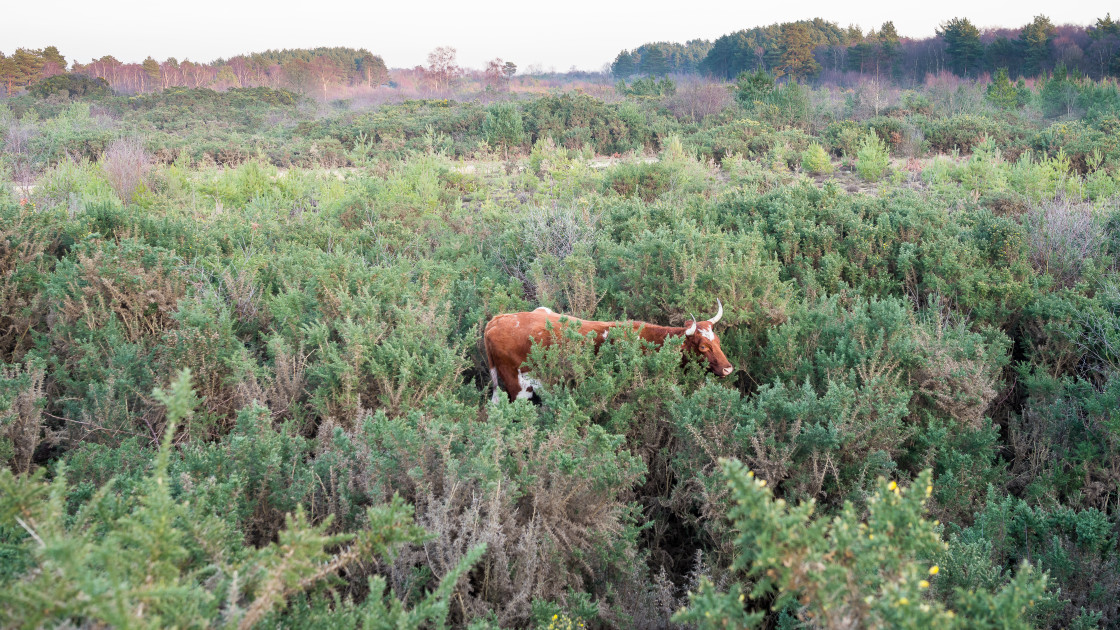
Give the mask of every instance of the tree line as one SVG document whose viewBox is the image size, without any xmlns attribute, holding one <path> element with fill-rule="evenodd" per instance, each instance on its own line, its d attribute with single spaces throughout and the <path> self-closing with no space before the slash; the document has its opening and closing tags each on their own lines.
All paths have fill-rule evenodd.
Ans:
<svg viewBox="0 0 1120 630">
<path fill-rule="evenodd" d="M 170 57 L 160 62 L 150 56 L 140 63 L 124 63 L 109 54 L 84 64 L 74 61 L 69 68 L 71 73 L 104 79 L 114 91 L 128 93 L 144 93 L 179 86 L 194 88 L 269 87 L 275 89 L 284 88 L 307 94 L 318 92 L 326 94 L 329 88 L 342 85 L 376 87 L 388 81 L 388 70 L 382 58 L 363 48 L 322 47 L 313 49 L 270 50 L 204 63 Z M 28 88 L 43 80 L 68 72 L 67 61 L 54 45 L 43 49 L 18 49 L 9 57 L 0 52 L 0 83 L 7 94 Z"/>
<path fill-rule="evenodd" d="M 10 57 L 0 52 L 0 94 L 12 95 L 25 89 L 39 98 L 62 92 L 71 97 L 92 95 L 103 90 L 129 94 L 148 93 L 176 87 L 217 89 L 264 87 L 329 98 L 337 87 L 377 87 L 402 81 L 407 84 L 421 84 L 436 92 L 458 88 L 464 78 L 471 78 L 491 91 L 508 91 L 510 80 L 519 71 L 516 63 L 499 58 L 490 59 L 482 70 L 472 71 L 457 64 L 457 49 L 446 46 L 437 47 L 428 56 L 428 64 L 399 70 L 391 77 L 382 57 L 367 50 L 342 47 L 271 50 L 203 63 L 171 57 L 161 62 L 149 56 L 142 63 L 124 63 L 109 54 L 86 63 L 73 62 L 70 66 L 54 45 L 40 50 L 20 48 Z"/>
<path fill-rule="evenodd" d="M 713 42 L 695 39 L 685 44 L 658 42 L 619 52 L 611 66 L 611 73 L 622 79 L 634 75 L 699 74 L 729 79 L 743 72 L 761 71 L 800 79 L 817 77 L 823 72 L 856 73 L 907 82 L 922 81 L 926 75 L 947 72 L 970 78 L 1005 68 L 1011 77 L 1029 77 L 1051 72 L 1060 67 L 1077 74 L 1098 78 L 1120 75 L 1120 23 L 1107 14 L 1090 26 L 1056 25 L 1043 14 L 1022 27 L 980 29 L 967 18 L 956 17 L 941 24 L 932 38 L 903 38 L 890 20 L 866 32 L 854 25 L 845 28 L 820 18 L 744 29 L 720 37 Z"/>
</svg>

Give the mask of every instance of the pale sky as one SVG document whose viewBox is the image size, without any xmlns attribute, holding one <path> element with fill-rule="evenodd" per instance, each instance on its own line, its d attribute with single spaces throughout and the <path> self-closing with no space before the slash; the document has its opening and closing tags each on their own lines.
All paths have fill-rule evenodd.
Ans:
<svg viewBox="0 0 1120 630">
<path fill-rule="evenodd" d="M 534 64 L 564 72 L 572 66 L 582 70 L 598 70 L 621 50 L 653 41 L 713 40 L 726 33 L 759 25 L 816 17 L 846 25 L 855 23 L 866 30 L 892 19 L 902 37 L 931 36 L 939 23 L 955 17 L 967 17 L 978 26 L 1021 26 L 1041 12 L 1055 23 L 1090 24 L 1110 10 L 1120 11 L 1120 5 L 1101 0 L 1079 1 L 1027 0 L 1011 3 L 952 0 L 912 3 L 805 0 L 798 2 L 717 2 L 574 0 L 550 3 L 501 0 L 488 2 L 319 0 L 315 1 L 165 0 L 46 0 L 40 3 L 6 0 L 0 12 L 0 50 L 9 54 L 18 47 L 39 48 L 55 44 L 69 61 L 86 61 L 109 54 L 124 62 L 138 62 L 150 54 L 159 61 L 169 57 L 205 61 L 268 49 L 326 46 L 364 47 L 382 56 L 389 67 L 410 67 L 426 63 L 427 53 L 439 45 L 456 47 L 459 64 L 477 69 L 496 56 L 525 68 Z"/>
</svg>

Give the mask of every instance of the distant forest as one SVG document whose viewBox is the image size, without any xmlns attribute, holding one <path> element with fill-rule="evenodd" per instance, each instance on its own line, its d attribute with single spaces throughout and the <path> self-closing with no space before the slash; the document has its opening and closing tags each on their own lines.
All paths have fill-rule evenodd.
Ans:
<svg viewBox="0 0 1120 630">
<path fill-rule="evenodd" d="M 388 80 L 388 70 L 382 58 L 366 50 L 341 47 L 324 47 L 312 49 L 272 50 L 202 63 L 170 58 L 160 62 L 149 56 L 141 63 L 123 63 L 109 54 L 85 64 L 76 61 L 68 68 L 66 59 L 55 46 L 39 50 L 18 49 L 11 57 L 0 51 L 0 82 L 8 94 L 34 86 L 51 77 L 71 73 L 104 80 L 106 86 L 117 92 L 130 93 L 150 92 L 178 86 L 193 88 L 207 87 L 220 90 L 235 87 L 256 87 L 285 88 L 307 94 L 341 85 L 379 86 Z"/>
<path fill-rule="evenodd" d="M 905 83 L 921 82 L 926 75 L 949 72 L 966 78 L 1005 69 L 1011 77 L 1034 77 L 1064 66 L 1069 72 L 1095 78 L 1120 75 L 1120 21 L 1113 21 L 1109 14 L 1087 27 L 1076 25 L 1055 25 L 1041 14 L 1023 27 L 980 29 L 966 18 L 954 18 L 942 24 L 934 37 L 921 39 L 900 37 L 892 21 L 866 32 L 855 26 L 844 28 L 835 23 L 817 19 L 756 27 L 724 35 L 713 42 L 694 39 L 685 43 L 654 42 L 620 52 L 610 67 L 613 75 L 622 78 L 638 75 L 696 74 L 731 79 L 743 72 L 765 71 L 777 76 L 815 79 L 823 73 L 872 75 Z"/>
<path fill-rule="evenodd" d="M 609 66 L 613 77 L 695 75 L 721 80 L 756 71 L 793 79 L 837 81 L 853 75 L 910 84 L 922 82 L 926 76 L 947 73 L 973 78 L 1005 70 L 1010 78 L 1043 76 L 1055 71 L 1097 79 L 1120 76 L 1120 21 L 1112 21 L 1110 13 L 1089 26 L 1053 24 L 1047 16 L 1037 15 L 1030 23 L 1017 28 L 979 28 L 966 18 L 954 18 L 941 24 L 933 38 L 903 38 L 890 21 L 866 32 L 854 25 L 846 27 L 820 19 L 775 24 L 736 31 L 713 41 L 695 39 L 684 43 L 654 42 L 620 52 Z M 471 72 L 456 65 L 454 48 L 441 47 L 431 51 L 427 65 L 390 72 L 382 57 L 367 50 L 341 47 L 265 51 L 204 63 L 169 58 L 160 62 L 150 56 L 140 63 L 124 63 L 109 55 L 86 63 L 68 62 L 54 45 L 41 49 L 19 49 L 9 56 L 0 51 L 0 91 L 12 95 L 58 75 L 81 76 L 82 81 L 67 80 L 45 85 L 40 91 L 69 91 L 71 96 L 107 88 L 120 93 L 145 93 L 175 87 L 226 89 L 236 87 L 282 88 L 326 99 L 337 87 L 378 87 L 399 80 L 446 90 L 464 75 L 473 74 L 489 89 L 506 89 L 518 66 L 501 58 L 488 62 L 485 68 Z"/>
</svg>

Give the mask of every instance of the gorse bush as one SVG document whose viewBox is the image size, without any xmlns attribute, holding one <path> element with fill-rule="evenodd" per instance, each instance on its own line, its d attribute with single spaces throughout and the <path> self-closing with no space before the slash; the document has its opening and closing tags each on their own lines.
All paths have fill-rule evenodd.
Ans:
<svg viewBox="0 0 1120 630">
<path fill-rule="evenodd" d="M 252 628 L 283 604 L 351 565 L 372 557 L 389 555 L 401 544 L 423 540 L 426 534 L 411 522 L 410 509 L 398 500 L 367 512 L 368 528 L 356 534 L 329 534 L 330 519 L 313 526 L 301 508 L 286 517 L 286 526 L 276 542 L 255 550 L 245 548 L 218 513 L 207 514 L 207 487 L 174 492 L 169 474 L 173 438 L 180 422 L 190 417 L 197 402 L 191 390 L 189 370 L 183 372 L 167 393 L 157 389 L 153 395 L 167 405 L 168 420 L 162 446 L 156 454 L 150 473 L 135 483 L 136 493 L 123 502 L 112 492 L 113 480 L 77 508 L 75 519 L 65 519 L 72 494 L 64 466 L 60 466 L 53 481 L 45 482 L 43 472 L 18 477 L 0 470 L 0 523 L 20 562 L 28 569 L 23 578 L 8 582 L 0 598 L 5 625 L 34 627 L 63 621 L 124 626 L 207 625 Z M 420 627 L 423 622 L 441 624 L 447 619 L 449 590 L 486 548 L 481 546 L 469 552 L 442 585 L 410 611 L 381 599 L 387 584 L 376 577 L 369 582 L 370 597 L 358 608 L 349 602 L 335 613 L 402 627 Z M 347 545 L 335 554 L 327 550 Z"/>
<path fill-rule="evenodd" d="M 556 91 L 496 103 L 413 100 L 367 109 L 361 102 L 321 107 L 285 91 L 178 89 L 133 97 L 11 97 L 0 112 L 0 560 L 0 626 L 553 627 L 1112 627 L 1120 617 L 1116 542 L 1120 454 L 1114 411 L 1120 403 L 1120 280 L 1117 276 L 1118 110 L 1113 85 L 1076 78 L 1073 108 L 1050 120 L 1039 116 L 1041 85 L 1023 108 L 995 108 L 984 85 L 935 77 L 906 93 L 869 83 L 842 90 L 778 81 L 762 72 L 728 85 L 682 83 L 675 95 L 622 94 L 590 81 L 581 93 Z M 527 349 L 535 400 L 495 401 L 480 332 L 494 315 L 546 307 L 573 317 L 678 326 L 714 315 L 718 298 L 724 313 L 715 331 L 735 371 L 721 379 L 683 352 L 679 336 L 655 348 L 622 324 L 600 345 L 568 328 L 553 345 Z M 121 138 L 143 138 L 144 162 L 112 149 Z"/>
<path fill-rule="evenodd" d="M 673 96 L 677 90 L 676 83 L 672 80 L 667 78 L 657 79 L 652 76 L 637 79 L 628 84 L 622 79 L 616 84 L 615 88 L 618 93 L 629 96 Z"/>
<path fill-rule="evenodd" d="M 868 516 L 865 521 L 849 502 L 834 519 L 813 518 L 814 506 L 810 501 L 794 507 L 774 497 L 766 482 L 734 461 L 723 465 L 736 506 L 729 512 L 738 533 L 736 566 L 756 580 L 748 602 L 743 592 L 720 593 L 707 581 L 692 598 L 690 609 L 679 612 L 673 619 L 707 628 L 757 626 L 765 617 L 765 610 L 754 609 L 757 602 L 773 610 L 797 611 L 790 616 L 823 627 L 1002 628 L 1030 628 L 1033 609 L 1040 607 L 1048 578 L 1024 566 L 1014 580 L 999 590 L 957 588 L 944 603 L 929 596 L 930 585 L 939 581 L 940 567 L 932 562 L 946 547 L 935 526 L 923 518 L 923 505 L 932 490 L 929 471 L 922 473 L 908 489 L 880 478 L 876 492 L 867 501 Z"/>
</svg>

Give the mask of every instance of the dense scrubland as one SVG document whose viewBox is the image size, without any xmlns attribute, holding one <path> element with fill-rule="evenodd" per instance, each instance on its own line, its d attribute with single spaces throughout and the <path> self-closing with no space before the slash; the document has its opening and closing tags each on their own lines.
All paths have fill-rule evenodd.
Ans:
<svg viewBox="0 0 1120 630">
<path fill-rule="evenodd" d="M 725 84 L 689 78 L 636 80 L 594 91 L 402 102 L 367 109 L 352 101 L 318 102 L 285 90 L 176 88 L 126 97 L 65 74 L 62 87 L 0 101 L 4 189 L 0 201 L 0 626 L 657 627 L 1111 627 L 1120 622 L 1120 424 L 1120 242 L 1120 96 L 1116 84 L 1055 72 L 1028 83 L 934 75 L 908 89 L 869 79 L 848 87 L 779 81 L 761 70 Z M 656 350 L 623 336 L 599 349 L 575 336 L 532 355 L 540 401 L 491 402 L 480 329 L 494 314 L 545 306 L 580 317 L 682 324 L 694 312 L 709 317 L 718 297 L 726 308 L 717 332 L 737 372 L 726 381 L 680 361 L 678 342 Z"/>
</svg>

